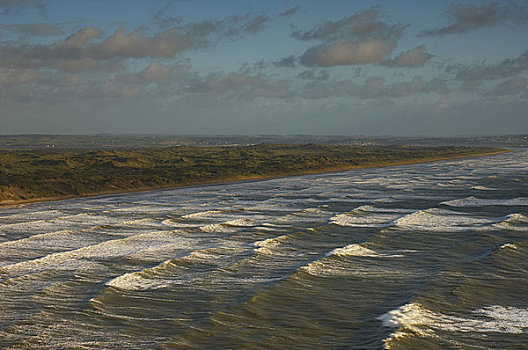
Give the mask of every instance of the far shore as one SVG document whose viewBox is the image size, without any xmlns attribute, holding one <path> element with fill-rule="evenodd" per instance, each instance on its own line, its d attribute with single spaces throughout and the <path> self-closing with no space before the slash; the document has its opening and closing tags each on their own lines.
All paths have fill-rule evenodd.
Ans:
<svg viewBox="0 0 528 350">
<path fill-rule="evenodd" d="M 493 152 L 451 156 L 443 156 L 419 159 L 402 160 L 395 162 L 383 162 L 323 169 L 292 172 L 281 174 L 277 174 L 270 176 L 253 175 L 249 176 L 238 176 L 219 180 L 199 181 L 190 181 L 164 186 L 140 187 L 115 190 L 94 192 L 75 195 L 69 195 L 48 197 L 44 197 L 16 200 L 0 200 L 0 208 L 8 208 L 33 203 L 59 201 L 102 196 L 115 195 L 173 189 L 179 188 L 203 186 L 267 180 L 280 178 L 331 173 L 336 173 L 353 170 L 361 169 L 400 166 L 435 162 L 460 159 L 469 158 L 481 157 L 512 152 L 511 150 L 504 149 L 497 151 L 496 148 Z"/>
</svg>

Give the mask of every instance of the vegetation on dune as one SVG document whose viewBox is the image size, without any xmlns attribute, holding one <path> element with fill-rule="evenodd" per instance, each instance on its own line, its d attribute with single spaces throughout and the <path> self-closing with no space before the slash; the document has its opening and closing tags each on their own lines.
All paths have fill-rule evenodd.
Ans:
<svg viewBox="0 0 528 350">
<path fill-rule="evenodd" d="M 70 150 L 10 150 L 0 151 L 0 202 L 5 204 L 23 200 L 34 200 L 50 198 L 65 198 L 105 193 L 150 189 L 223 181 L 303 174 L 363 167 L 402 164 L 494 153 L 503 151 L 495 148 L 457 147 L 364 146 L 336 146 L 311 144 L 305 145 L 282 145 L 262 144 L 242 147 L 191 147 L 187 146 L 151 149 L 74 151 Z"/>
</svg>

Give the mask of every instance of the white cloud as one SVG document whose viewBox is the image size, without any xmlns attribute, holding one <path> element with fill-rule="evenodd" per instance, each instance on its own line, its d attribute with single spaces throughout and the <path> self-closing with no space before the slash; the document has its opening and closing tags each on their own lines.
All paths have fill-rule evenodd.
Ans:
<svg viewBox="0 0 528 350">
<path fill-rule="evenodd" d="M 393 41 L 376 39 L 363 42 L 341 42 L 328 45 L 321 45 L 310 48 L 301 56 L 301 64 L 308 66 L 321 66 L 328 67 L 342 65 L 350 65 L 376 63 L 381 61 L 391 54 L 396 45 Z"/>
<path fill-rule="evenodd" d="M 409 67 L 407 68 L 416 67 L 420 67 L 424 66 L 426 62 L 430 60 L 434 56 L 428 53 L 424 45 L 421 45 L 413 49 L 403 52 L 393 59 L 386 60 L 383 64 L 388 66 L 395 67 Z"/>
<path fill-rule="evenodd" d="M 125 33 L 124 29 L 120 29 L 111 36 L 107 38 L 94 49 L 97 54 L 100 58 L 122 57 L 172 57 L 178 52 L 192 48 L 195 41 L 192 37 L 184 34 L 177 28 L 173 28 L 154 36 L 150 37 L 140 35 L 137 30 L 129 34 Z"/>
<path fill-rule="evenodd" d="M 168 77 L 171 71 L 170 68 L 159 64 L 153 61 L 150 65 L 138 73 L 132 76 L 128 79 L 131 83 L 140 84 L 148 83 L 160 80 Z"/>
</svg>

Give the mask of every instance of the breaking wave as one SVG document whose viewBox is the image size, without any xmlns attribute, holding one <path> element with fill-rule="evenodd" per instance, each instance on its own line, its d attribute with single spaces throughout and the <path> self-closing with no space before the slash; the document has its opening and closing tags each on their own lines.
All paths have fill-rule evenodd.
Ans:
<svg viewBox="0 0 528 350">
<path fill-rule="evenodd" d="M 486 306 L 471 313 L 471 317 L 465 317 L 450 315 L 432 311 L 417 303 L 409 303 L 376 318 L 381 321 L 384 327 L 400 328 L 384 341 L 386 348 L 390 348 L 390 343 L 395 340 L 401 337 L 416 335 L 422 337 L 429 337 L 436 338 L 440 337 L 438 331 L 447 332 L 477 333 L 474 337 L 481 337 L 483 333 L 494 333 L 521 334 L 528 331 L 528 309 L 523 309 L 510 306 L 504 306 L 498 305 Z"/>
<path fill-rule="evenodd" d="M 528 198 L 524 197 L 520 197 L 511 199 L 482 199 L 471 196 L 466 198 L 442 202 L 441 204 L 448 206 L 455 207 L 471 207 L 494 206 L 528 206 Z"/>
<path fill-rule="evenodd" d="M 393 223 L 398 229 L 428 231 L 464 231 L 482 228 L 490 225 L 496 222 L 496 219 L 482 218 L 471 216 L 467 214 L 455 212 L 443 209 L 431 208 L 432 209 L 419 210 L 395 220 Z"/>
</svg>

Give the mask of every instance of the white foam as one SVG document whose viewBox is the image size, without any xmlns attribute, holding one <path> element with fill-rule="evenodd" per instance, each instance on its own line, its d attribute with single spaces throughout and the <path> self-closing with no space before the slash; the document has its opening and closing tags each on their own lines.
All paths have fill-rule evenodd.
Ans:
<svg viewBox="0 0 528 350">
<path fill-rule="evenodd" d="M 510 223 L 528 223 L 528 217 L 522 214 L 518 213 L 513 213 L 508 215 L 505 221 L 509 222 Z"/>
<path fill-rule="evenodd" d="M 215 216 L 216 214 L 220 214 L 223 212 L 219 210 L 208 210 L 210 211 L 205 211 L 201 212 L 193 213 L 181 216 L 182 219 L 199 219 L 201 218 Z"/>
<path fill-rule="evenodd" d="M 495 223 L 496 220 L 472 217 L 463 213 L 459 213 L 447 210 L 433 208 L 431 209 L 417 211 L 402 217 L 394 221 L 394 225 L 401 229 L 412 230 L 437 231 L 464 231 L 483 227 Z"/>
<path fill-rule="evenodd" d="M 348 256 L 357 256 L 376 257 L 380 256 L 378 253 L 370 249 L 364 247 L 358 244 L 353 244 L 340 248 L 336 248 L 327 255 Z"/>
<path fill-rule="evenodd" d="M 336 248 L 326 255 L 329 256 L 333 255 L 340 256 L 348 256 L 369 257 L 404 257 L 400 254 L 390 254 L 380 253 L 368 248 L 364 247 L 359 244 L 352 244 L 341 248 Z"/>
<path fill-rule="evenodd" d="M 350 277 L 352 276 L 366 278 L 393 278 L 397 277 L 402 278 L 407 278 L 411 276 L 416 279 L 424 275 L 422 272 L 410 269 L 406 270 L 396 269 L 392 266 L 387 266 L 385 267 L 378 264 L 372 264 L 369 260 L 362 263 L 357 261 L 352 264 L 347 262 L 341 261 L 327 257 L 312 262 L 298 269 L 313 276 L 326 278 L 333 277 Z M 378 257 L 383 255 L 373 255 L 372 257 Z M 364 255 L 361 257 L 369 257 L 369 255 Z"/>
<path fill-rule="evenodd" d="M 349 213 L 339 214 L 329 219 L 331 223 L 342 226 L 359 227 L 385 227 L 390 224 L 396 219 L 402 216 L 402 213 L 408 213 L 410 210 L 400 209 L 393 209 L 377 208 L 369 205 L 365 205 L 357 208 Z"/>
<path fill-rule="evenodd" d="M 37 242 L 50 241 L 55 244 L 62 241 L 64 239 L 71 239 L 73 232 L 74 231 L 62 230 L 53 232 L 38 234 L 28 237 L 20 239 L 4 242 L 0 243 L 0 248 L 5 247 L 9 247 L 21 245 L 21 249 L 28 248 L 24 246 L 28 244 L 34 244 Z"/>
<path fill-rule="evenodd" d="M 167 226 L 177 228 L 190 228 L 199 227 L 200 225 L 200 223 L 187 223 L 179 222 L 174 219 L 166 219 L 161 222 L 161 223 L 163 226 Z"/>
<path fill-rule="evenodd" d="M 200 227 L 201 231 L 212 233 L 228 233 L 237 232 L 241 228 L 253 227 L 254 225 L 253 221 L 245 218 L 240 218 L 242 219 L 237 219 L 221 223 L 207 225 Z"/>
<path fill-rule="evenodd" d="M 354 184 L 360 184 L 358 185 L 365 184 L 369 184 L 384 185 L 392 183 L 387 177 L 375 177 L 373 178 L 353 181 Z"/>
<path fill-rule="evenodd" d="M 269 238 L 265 240 L 253 242 L 254 246 L 258 247 L 262 247 L 271 248 L 279 246 L 282 242 L 284 240 L 287 238 L 287 235 L 286 235 L 276 237 L 272 238 Z"/>
<path fill-rule="evenodd" d="M 165 269 L 172 264 L 172 260 L 168 260 L 163 262 L 157 266 L 152 268 L 139 271 L 132 272 L 126 273 L 111 280 L 106 283 L 107 287 L 108 286 L 125 290 L 133 290 L 138 291 L 142 290 L 157 289 L 166 287 L 169 285 L 168 281 L 157 279 L 148 278 L 144 275 L 148 270 L 151 273 L 155 273 L 161 269 Z"/>
<path fill-rule="evenodd" d="M 528 331 L 528 309 L 497 305 L 484 307 L 478 310 L 473 311 L 472 317 L 464 317 L 454 316 L 432 311 L 417 303 L 409 303 L 376 318 L 382 322 L 384 327 L 399 328 L 399 330 L 392 334 L 390 338 L 383 340 L 387 344 L 392 340 L 405 335 L 414 334 L 421 336 L 438 337 L 437 331 L 441 331 L 471 333 L 496 333 L 521 334 Z"/>
<path fill-rule="evenodd" d="M 220 266 L 230 261 L 231 257 L 245 251 L 240 247 L 227 247 L 201 249 L 193 251 L 188 255 L 175 260 L 171 259 L 163 262 L 156 266 L 138 271 L 130 272 L 114 278 L 106 283 L 107 286 L 121 289 L 138 291 L 165 288 L 172 285 L 188 283 L 192 280 L 200 277 L 200 273 L 190 267 L 188 263 L 206 263 Z M 183 270 L 177 263 L 185 262 Z M 205 273 L 211 272 L 209 266 L 205 271 Z"/>
<path fill-rule="evenodd" d="M 174 206 L 151 205 L 137 205 L 135 206 L 127 206 L 115 208 L 107 210 L 107 212 L 114 213 L 160 213 L 168 211 L 174 212 Z"/>
<path fill-rule="evenodd" d="M 528 217 L 522 214 L 518 213 L 514 213 L 506 216 L 506 217 L 503 221 L 493 224 L 492 227 L 496 229 L 516 231 L 525 232 L 523 231 L 528 231 Z"/>
<path fill-rule="evenodd" d="M 308 264 L 309 265 L 301 266 L 299 269 L 313 276 L 320 277 L 324 277 L 347 276 L 354 275 L 353 270 L 336 264 L 333 266 L 320 260 L 316 260 Z"/>
<path fill-rule="evenodd" d="M 524 197 L 520 197 L 511 199 L 482 199 L 472 196 L 465 198 L 442 202 L 441 204 L 453 207 L 470 207 L 493 206 L 528 206 L 528 198 Z"/>
<path fill-rule="evenodd" d="M 214 233 L 229 233 L 236 232 L 236 228 L 230 227 L 221 223 L 217 224 L 211 224 L 199 227 L 203 232 Z"/>
<path fill-rule="evenodd" d="M 277 249 L 287 240 L 291 237 L 287 234 L 255 242 L 252 244 L 256 247 L 255 252 L 259 254 L 270 255 L 276 254 L 280 251 Z"/>
<path fill-rule="evenodd" d="M 120 239 L 113 240 L 68 251 L 50 254 L 38 259 L 30 260 L 14 264 L 3 266 L 0 271 L 13 275 L 28 274 L 51 269 L 62 270 L 75 270 L 85 265 L 87 265 L 90 259 L 113 259 L 125 256 L 136 257 L 140 257 L 152 259 L 159 259 L 160 254 L 167 251 L 190 246 L 191 242 L 187 240 L 174 231 L 161 231 L 142 234 Z"/>
<path fill-rule="evenodd" d="M 229 221 L 224 223 L 226 225 L 240 227 L 251 227 L 255 226 L 255 224 L 253 220 L 246 218 L 239 218 L 241 219 L 237 219 Z"/>
<path fill-rule="evenodd" d="M 474 186 L 473 189 L 487 191 L 494 191 L 498 190 L 498 189 L 486 187 L 487 186 Z"/>
<path fill-rule="evenodd" d="M 117 224 L 119 219 L 100 215 L 96 215 L 83 213 L 84 214 L 80 214 L 63 216 L 47 219 L 11 223 L 0 226 L 0 231 L 10 231 L 27 232 L 29 233 L 57 231 L 67 229 L 73 226 L 77 229 L 96 227 L 104 225 Z"/>
<path fill-rule="evenodd" d="M 152 219 L 148 218 L 141 218 L 143 219 L 138 219 L 127 221 L 120 223 L 120 225 L 141 226 L 145 225 L 150 226 L 154 226 L 152 225 L 159 226 L 159 223 L 156 221 Z"/>
<path fill-rule="evenodd" d="M 282 224 L 301 223 L 310 222 L 314 220 L 328 218 L 330 215 L 330 213 L 326 211 L 319 208 L 307 208 L 294 212 L 292 212 L 282 217 L 278 217 L 275 221 L 275 223 Z"/>
<path fill-rule="evenodd" d="M 53 209 L 50 205 L 49 209 L 43 208 L 33 208 L 22 206 L 15 208 L 5 208 L 6 216 L 1 216 L 2 220 L 5 219 L 28 219 L 51 218 L 55 217 L 64 216 L 65 212 L 58 209 Z"/>
</svg>

